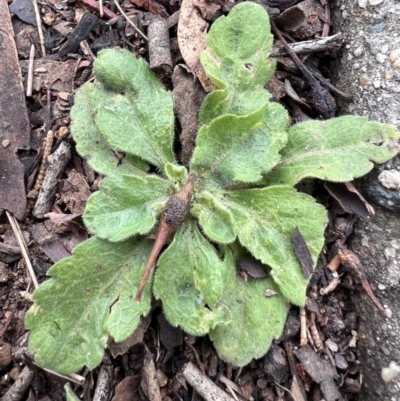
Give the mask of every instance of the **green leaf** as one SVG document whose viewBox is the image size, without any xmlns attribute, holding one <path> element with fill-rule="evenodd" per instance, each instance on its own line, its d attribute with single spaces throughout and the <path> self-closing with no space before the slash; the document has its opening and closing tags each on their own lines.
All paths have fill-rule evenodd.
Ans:
<svg viewBox="0 0 400 401">
<path fill-rule="evenodd" d="M 152 246 L 152 241 L 141 239 L 134 239 L 119 243 L 112 243 L 93 238 L 77 246 L 72 256 L 59 262 L 47 272 L 52 277 L 36 290 L 33 297 L 34 304 L 28 312 L 25 321 L 26 327 L 30 330 L 29 347 L 39 365 L 66 374 L 75 372 L 85 366 L 91 369 L 100 364 L 109 335 L 119 342 L 127 338 L 137 327 L 140 317 L 149 313 L 151 297 L 149 284 L 147 285 L 141 302 L 136 302 L 134 298 Z"/>
<path fill-rule="evenodd" d="M 313 177 L 336 182 L 345 182 L 364 175 L 370 171 L 374 165 L 372 161 L 382 163 L 393 157 L 399 149 L 398 141 L 400 134 L 393 126 L 372 121 L 356 116 L 345 116 L 323 121 L 308 121 L 294 125 L 289 131 L 287 147 L 281 152 L 282 158 L 278 165 L 266 178 L 266 183 L 271 185 L 275 183 L 294 185 L 302 179 L 308 177 Z"/>
<path fill-rule="evenodd" d="M 66 400 L 69 401 L 80 401 L 80 400 L 76 395 L 71 388 L 69 383 L 67 382 L 64 386 L 64 387 L 66 394 Z"/>
<path fill-rule="evenodd" d="M 122 176 L 106 178 L 100 185 L 100 190 L 92 195 L 89 199 L 83 216 L 85 224 L 89 231 L 102 238 L 112 241 L 120 241 L 137 234 L 147 234 L 155 224 L 157 215 L 160 214 L 171 193 L 173 187 L 171 183 L 156 176 L 149 175 L 144 179 L 134 176 L 122 175 Z"/>
<path fill-rule="evenodd" d="M 219 325 L 210 331 L 209 335 L 215 346 L 220 357 L 226 361 L 236 366 L 244 366 L 254 358 L 259 358 L 266 353 L 273 339 L 281 335 L 286 318 L 287 311 L 286 302 L 276 285 L 271 278 L 261 279 L 250 279 L 246 282 L 237 275 L 235 265 L 232 261 L 225 271 L 224 284 L 224 292 L 221 302 L 229 311 L 231 318 L 230 325 Z M 277 295 L 266 297 L 266 290 L 274 290 Z"/>
<path fill-rule="evenodd" d="M 147 169 L 147 163 L 136 157 L 126 157 L 120 162 L 115 153 L 106 140 L 101 134 L 94 121 L 94 114 L 93 93 L 98 89 L 93 85 L 87 82 L 80 90 L 75 97 L 74 102 L 74 106 L 71 110 L 71 116 L 72 122 L 71 131 L 76 144 L 77 151 L 83 157 L 88 157 L 88 161 L 91 167 L 96 171 L 104 175 L 127 174 L 134 174 L 138 176 L 144 176 Z"/>
<path fill-rule="evenodd" d="M 188 333 L 195 335 L 203 335 L 218 324 L 226 324 L 229 319 L 226 309 L 218 304 L 222 294 L 224 284 L 223 279 L 226 263 L 218 257 L 213 247 L 200 233 L 194 220 L 188 220 L 178 230 L 172 243 L 159 259 L 157 272 L 155 276 L 153 291 L 156 298 L 162 300 L 165 315 L 170 323 L 174 326 L 180 326 Z"/>
<path fill-rule="evenodd" d="M 234 241 L 236 237 L 236 234 L 234 229 L 233 216 L 227 207 L 216 197 L 211 193 L 205 191 L 196 196 L 196 201 L 191 211 L 192 215 L 197 217 L 201 226 L 206 234 L 210 239 L 219 243 L 230 243 Z"/>
<path fill-rule="evenodd" d="M 185 167 L 174 164 L 168 163 L 165 167 L 165 172 L 169 180 L 173 182 L 178 184 L 181 187 L 187 182 L 188 178 L 188 173 Z"/>
<path fill-rule="evenodd" d="M 153 73 L 144 59 L 136 59 L 128 50 L 107 49 L 100 51 L 94 65 L 95 76 L 104 85 L 98 85 L 92 96 L 94 120 L 99 130 L 112 147 L 137 156 L 163 169 L 165 164 L 174 162 L 172 147 L 174 132 L 173 125 L 174 119 L 172 94 L 164 89 L 157 77 Z"/>
<path fill-rule="evenodd" d="M 214 91 L 208 95 L 201 106 L 199 118 L 200 126 L 210 124 L 212 120 L 222 115 L 231 114 L 239 116 L 250 114 L 264 107 L 268 102 L 271 96 L 264 88 L 265 84 L 270 80 L 275 70 L 275 60 L 268 58 L 271 49 L 273 37 L 270 31 L 268 16 L 260 6 L 253 3 L 243 3 L 234 8 L 227 17 L 222 17 L 213 24 L 207 37 L 207 48 L 202 54 L 201 59 L 207 75 L 220 90 Z M 251 21 L 251 23 L 243 23 L 243 21 Z"/>
<path fill-rule="evenodd" d="M 222 201 L 230 210 L 234 218 L 235 230 L 242 245 L 246 247 L 254 256 L 265 264 L 271 267 L 271 275 L 279 287 L 283 295 L 291 302 L 297 305 L 304 305 L 306 289 L 308 283 L 303 274 L 300 264 L 293 251 L 291 242 L 296 226 L 300 230 L 309 248 L 315 264 L 324 242 L 324 231 L 327 221 L 326 211 L 323 206 L 316 203 L 314 199 L 288 186 L 272 186 L 267 188 L 240 190 L 226 193 Z"/>
<path fill-rule="evenodd" d="M 226 187 L 241 182 L 256 182 L 262 179 L 262 174 L 267 172 L 279 162 L 280 158 L 279 152 L 286 142 L 286 132 L 288 121 L 287 113 L 282 106 L 275 103 L 271 103 L 254 113 L 244 116 L 225 115 L 216 119 L 209 125 L 201 128 L 197 137 L 197 144 L 191 164 L 191 170 L 197 172 L 199 179 L 199 186 L 208 188 L 212 181 L 218 186 Z"/>
</svg>

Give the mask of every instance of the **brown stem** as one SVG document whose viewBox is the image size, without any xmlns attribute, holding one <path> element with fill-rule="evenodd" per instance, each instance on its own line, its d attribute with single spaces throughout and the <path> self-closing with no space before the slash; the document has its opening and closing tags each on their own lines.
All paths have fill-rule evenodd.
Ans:
<svg viewBox="0 0 400 401">
<path fill-rule="evenodd" d="M 358 257 L 355 253 L 348 249 L 338 249 L 338 254 L 340 258 L 343 265 L 354 273 L 359 280 L 364 290 L 373 303 L 379 311 L 383 317 L 389 317 L 387 311 L 383 307 L 380 302 L 376 297 L 372 290 L 364 272 L 364 268 L 360 261 Z"/>
<path fill-rule="evenodd" d="M 189 176 L 188 180 L 180 192 L 170 198 L 167 202 L 161 217 L 158 234 L 152 249 L 136 294 L 135 300 L 139 302 L 141 301 L 142 294 L 153 267 L 163 247 L 169 238 L 184 221 L 190 208 L 190 203 L 194 188 L 195 173 L 191 172 Z"/>
</svg>

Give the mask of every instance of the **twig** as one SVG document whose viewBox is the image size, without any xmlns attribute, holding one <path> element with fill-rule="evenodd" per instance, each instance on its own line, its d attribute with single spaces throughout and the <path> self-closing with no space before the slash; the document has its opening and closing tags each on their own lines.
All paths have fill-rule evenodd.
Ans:
<svg viewBox="0 0 400 401">
<path fill-rule="evenodd" d="M 53 375 L 67 380 L 75 383 L 82 386 L 84 383 L 86 379 L 82 376 L 77 374 L 64 375 L 56 372 L 49 369 L 43 368 L 41 367 L 43 370 Z M 36 366 L 38 366 L 35 362 L 31 362 Z"/>
<path fill-rule="evenodd" d="M 44 44 L 44 40 L 41 22 L 41 18 L 37 3 L 37 0 L 32 0 L 35 13 L 38 30 L 39 37 L 41 48 L 42 53 L 42 57 L 44 57 L 46 56 L 46 52 Z"/>
<path fill-rule="evenodd" d="M 35 204 L 35 202 L 38 196 L 39 191 L 42 186 L 47 165 L 47 159 L 51 152 L 54 138 L 54 134 L 52 130 L 49 130 L 46 137 L 43 147 L 43 152 L 42 161 L 39 172 L 37 176 L 35 184 L 33 189 L 29 192 L 27 196 L 28 198 L 28 202 L 25 214 L 26 218 L 32 210 Z M 50 100 L 48 97 L 47 101 L 49 105 Z"/>
<path fill-rule="evenodd" d="M 13 215 L 10 212 L 6 211 L 6 214 L 12 228 L 15 236 L 19 245 L 30 275 L 35 288 L 37 288 L 39 284 L 38 283 L 34 270 L 30 261 L 28 248 L 27 248 L 24 240 L 20 233 L 19 227 L 17 221 Z"/>
<path fill-rule="evenodd" d="M 104 11 L 103 8 L 103 0 L 99 0 L 99 15 L 101 19 L 103 16 Z"/>
<path fill-rule="evenodd" d="M 1 401 L 19 401 L 23 399 L 24 395 L 32 380 L 34 376 L 34 372 L 27 364 L 23 369 L 19 375 L 17 379 L 7 392 L 0 400 Z"/>
<path fill-rule="evenodd" d="M 222 383 L 223 383 L 229 388 L 233 389 L 234 390 L 240 395 L 245 398 L 251 401 L 252 401 L 255 399 L 251 396 L 247 396 L 238 385 L 224 376 L 220 374 L 219 379 Z"/>
<path fill-rule="evenodd" d="M 17 311 L 18 303 L 16 303 L 13 309 L 7 317 L 7 318 L 1 330 L 0 331 L 0 337 L 2 337 L 4 335 L 8 328 L 14 316 L 16 309 Z"/>
<path fill-rule="evenodd" d="M 339 249 L 338 254 L 340 258 L 343 265 L 353 273 L 355 274 L 360 281 L 363 288 L 368 296 L 379 311 L 383 317 L 391 318 L 391 312 L 384 309 L 380 302 L 376 297 L 372 290 L 365 274 L 363 265 L 358 257 L 355 253 L 348 249 Z"/>
<path fill-rule="evenodd" d="M 27 97 L 31 97 L 32 96 L 33 78 L 34 58 L 35 54 L 35 47 L 33 43 L 31 46 L 29 58 L 28 71 L 27 88 L 26 95 Z"/>
<path fill-rule="evenodd" d="M 275 381 L 274 384 L 281 388 L 282 388 L 282 389 L 290 394 L 294 401 L 298 401 L 297 400 L 291 391 L 285 387 L 284 387 Z"/>
<path fill-rule="evenodd" d="M 305 309 L 304 307 L 300 307 L 300 322 L 301 328 L 300 341 L 300 345 L 303 346 L 307 344 L 307 334 L 306 315 Z"/>
<path fill-rule="evenodd" d="M 111 388 L 112 374 L 112 365 L 106 364 L 103 363 L 100 368 L 94 395 L 93 397 L 93 401 L 97 401 L 108 400 L 110 395 Z"/>
<path fill-rule="evenodd" d="M 341 45 L 342 33 L 338 33 L 331 36 L 323 37 L 319 37 L 315 39 L 311 40 L 298 42 L 289 44 L 289 45 L 293 50 L 296 54 L 306 54 L 326 50 L 330 50 Z M 282 56 L 288 54 L 284 47 L 273 47 L 271 53 L 271 57 L 277 57 Z"/>
<path fill-rule="evenodd" d="M 119 0 L 114 0 L 114 2 L 118 9 L 121 13 L 126 19 L 129 24 L 147 41 L 148 41 L 148 39 L 140 30 L 130 19 L 123 10 L 120 5 L 118 1 Z"/>
<path fill-rule="evenodd" d="M 95 0 L 78 0 L 80 3 L 97 12 L 100 12 L 100 8 L 99 3 Z M 103 16 L 108 19 L 114 19 L 114 18 L 118 19 L 118 15 L 106 7 L 103 7 Z"/>
<path fill-rule="evenodd" d="M 182 373 L 185 379 L 196 391 L 206 401 L 233 401 L 233 399 L 229 396 L 215 384 L 203 373 L 193 364 L 190 362 L 183 366 Z"/>
<path fill-rule="evenodd" d="M 332 281 L 325 287 L 320 289 L 320 291 L 319 291 L 321 295 L 325 295 L 333 291 L 337 286 L 340 282 L 340 278 L 338 277 L 334 277 Z"/>
</svg>

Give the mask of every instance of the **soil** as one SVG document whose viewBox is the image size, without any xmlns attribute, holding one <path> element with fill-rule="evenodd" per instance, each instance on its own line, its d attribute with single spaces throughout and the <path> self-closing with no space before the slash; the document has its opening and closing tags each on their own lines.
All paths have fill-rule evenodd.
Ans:
<svg viewBox="0 0 400 401">
<path fill-rule="evenodd" d="M 291 307 L 282 337 L 276 340 L 266 356 L 238 370 L 220 359 L 207 337 L 197 338 L 187 335 L 167 322 L 159 305 L 155 304 L 151 315 L 120 349 L 114 344 L 107 349 L 102 366 L 91 371 L 85 369 L 78 374 L 86 380 L 81 384 L 45 371 L 35 365 L 28 351 L 24 317 L 31 304 L 33 284 L 6 211 L 0 209 L 0 373 L 0 396 L 5 400 L 65 400 L 64 384 L 70 382 L 80 400 L 195 400 L 201 397 L 182 375 L 182 369 L 190 360 L 207 377 L 233 399 L 254 400 L 356 400 L 362 381 L 358 351 L 358 316 L 350 301 L 353 292 L 361 289 L 359 280 L 338 261 L 338 248 L 349 239 L 360 215 L 368 215 L 365 201 L 357 195 L 351 200 L 344 200 L 343 195 L 349 189 L 343 185 L 339 190 L 317 181 L 305 180 L 298 189 L 315 196 L 329 211 L 330 222 L 326 232 L 326 244 L 310 281 L 307 304 L 304 311 Z M 36 14 L 31 0 L 17 0 L 10 8 L 16 46 L 26 88 L 30 43 L 35 45 L 35 71 L 32 96 L 25 97 L 31 130 L 30 148 L 18 151 L 19 161 L 24 167 L 25 193 L 42 186 L 40 168 L 46 149 L 53 154 L 64 140 L 69 156 L 58 180 L 49 215 L 43 215 L 28 198 L 25 216 L 20 217 L 18 223 L 29 250 L 29 257 L 39 282 L 44 282 L 47 270 L 57 261 L 68 256 L 74 247 L 88 237 L 80 216 L 91 193 L 96 190 L 101 179 L 77 153 L 69 129 L 69 114 L 74 95 L 80 86 L 91 78 L 93 55 L 103 48 L 115 46 L 126 48 L 147 59 L 152 49 L 148 49 L 145 41 L 125 20 L 112 2 L 104 1 L 105 13 L 102 19 L 94 1 L 38 0 L 47 56 L 43 56 L 36 26 Z M 172 76 L 173 69 L 179 64 L 192 64 L 184 43 L 178 44 L 177 36 L 176 13 L 180 8 L 179 2 L 130 0 L 122 3 L 123 10 L 134 17 L 140 29 L 147 33 L 148 21 L 155 15 L 168 21 L 171 64 L 158 61 L 154 68 L 167 88 L 177 88 L 186 80 L 182 90 L 185 94 L 191 84 L 193 107 L 198 107 L 204 97 L 204 91 L 197 80 L 187 79 L 187 74 L 193 67 L 182 67 Z M 326 6 L 310 0 L 295 5 L 296 1 L 260 1 L 276 19 L 277 26 L 285 32 L 287 41 L 310 39 L 326 30 Z M 289 111 L 294 121 L 318 117 L 311 104 L 306 104 L 307 83 L 291 59 L 280 57 L 278 61 L 278 72 L 268 87 L 276 101 L 280 101 Z M 198 117 L 184 103 L 177 112 L 183 145 L 182 157 L 188 161 L 193 143 L 193 121 Z M 208 25 L 232 7 L 233 3 L 222 4 L 217 1 L 198 4 L 200 23 Z M 328 66 L 334 53 L 323 51 L 306 57 L 307 63 L 316 66 L 328 80 L 331 75 Z M 18 395 L 10 399 L 10 389 L 26 368 L 31 375 Z M 300 347 L 300 318 L 305 313 L 308 345 Z M 289 79 L 292 86 L 302 99 L 298 99 L 284 86 L 285 79 Z M 357 205 L 358 215 L 350 213 L 347 201 Z M 295 10 L 303 10 L 300 19 L 293 21 Z M 47 133 L 50 128 L 55 134 L 51 143 Z M 198 73 L 199 81 L 206 87 L 203 77 Z"/>
</svg>

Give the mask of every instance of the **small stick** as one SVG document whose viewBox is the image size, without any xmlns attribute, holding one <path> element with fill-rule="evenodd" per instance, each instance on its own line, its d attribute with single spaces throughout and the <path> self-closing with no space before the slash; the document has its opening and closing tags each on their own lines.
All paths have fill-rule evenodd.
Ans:
<svg viewBox="0 0 400 401">
<path fill-rule="evenodd" d="M 32 96 L 33 78 L 34 60 L 35 52 L 35 47 L 33 43 L 31 46 L 29 58 L 28 71 L 27 88 L 26 95 L 27 97 L 31 97 Z"/>
<path fill-rule="evenodd" d="M 39 172 L 37 176 L 36 181 L 34 187 L 28 194 L 28 202 L 26 211 L 25 216 L 27 217 L 32 210 L 36 200 L 44 179 L 44 175 L 47 167 L 47 159 L 51 152 L 54 138 L 54 134 L 52 130 L 49 130 L 45 139 L 43 147 L 43 151 L 42 160 Z M 48 98 L 47 102 L 49 103 L 50 99 Z"/>
<path fill-rule="evenodd" d="M 300 346 L 303 346 L 307 344 L 307 334 L 306 315 L 305 309 L 304 307 L 300 307 L 300 323 L 301 327 L 300 342 Z"/>
<path fill-rule="evenodd" d="M 148 41 L 148 39 L 140 30 L 130 19 L 123 10 L 120 5 L 118 1 L 119 0 L 114 0 L 114 2 L 118 9 L 121 13 L 126 19 L 129 24 L 147 41 Z"/>
<path fill-rule="evenodd" d="M 52 370 L 40 367 L 40 368 L 49 373 L 53 375 L 67 380 L 77 384 L 81 386 L 83 385 L 86 379 L 82 376 L 74 373 L 69 375 L 64 375 L 56 372 Z M 38 366 L 35 362 L 31 362 L 36 366 Z"/>
<path fill-rule="evenodd" d="M 288 45 L 295 53 L 299 55 L 303 54 L 307 54 L 320 51 L 331 50 L 335 47 L 340 47 L 341 45 L 342 33 L 338 33 L 331 36 L 323 37 L 319 37 L 311 40 L 298 42 L 289 44 Z M 277 57 L 289 54 L 284 47 L 273 47 L 271 53 L 271 57 Z"/>
<path fill-rule="evenodd" d="M 103 8 L 103 0 L 99 0 L 99 15 L 101 19 L 103 16 L 104 11 Z"/>
<path fill-rule="evenodd" d="M 333 272 L 337 271 L 341 264 L 341 261 L 339 255 L 335 255 L 329 263 L 328 262 L 327 268 L 332 272 Z"/>
<path fill-rule="evenodd" d="M 2 337 L 6 332 L 9 326 L 10 325 L 13 318 L 17 309 L 18 303 L 16 303 L 13 309 L 7 317 L 6 321 L 5 321 L 4 325 L 0 331 L 0 337 Z"/>
<path fill-rule="evenodd" d="M 254 401 L 254 398 L 251 396 L 247 396 L 238 385 L 224 376 L 223 375 L 219 375 L 219 380 L 226 385 L 228 389 L 231 389 L 235 391 L 240 395 L 246 399 L 251 400 L 249 401 Z M 235 400 L 236 399 L 236 395 L 234 395 Z"/>
<path fill-rule="evenodd" d="M 331 292 L 337 287 L 340 282 L 340 278 L 338 277 L 334 277 L 332 281 L 325 287 L 320 289 L 320 291 L 319 291 L 321 295 L 325 295 Z"/>
<path fill-rule="evenodd" d="M 215 384 L 203 373 L 193 364 L 190 362 L 183 366 L 182 373 L 185 379 L 196 391 L 206 401 L 233 401 L 233 399 L 229 396 Z"/>
<path fill-rule="evenodd" d="M 96 2 L 96 0 L 78 0 L 80 3 L 97 12 L 100 12 L 100 8 L 99 3 Z M 118 15 L 106 7 L 103 7 L 103 14 L 105 18 L 109 19 L 109 20 L 114 18 L 118 19 Z"/>
<path fill-rule="evenodd" d="M 378 299 L 376 297 L 372 290 L 365 274 L 363 265 L 358 257 L 355 253 L 348 249 L 339 249 L 338 254 L 341 260 L 342 264 L 354 274 L 359 279 L 364 290 L 375 306 L 379 311 L 383 317 L 391 318 L 390 312 L 385 310 Z"/>
<path fill-rule="evenodd" d="M 6 210 L 6 214 L 12 228 L 15 236 L 19 245 L 30 275 L 35 288 L 39 286 L 34 270 L 30 261 L 28 248 L 26 246 L 24 239 L 22 238 L 21 237 L 18 224 L 16 219 L 15 218 L 11 213 Z"/>
<path fill-rule="evenodd" d="M 37 3 L 37 0 L 33 0 L 33 5 L 35 13 L 38 30 L 39 37 L 42 53 L 42 57 L 44 57 L 46 56 L 46 52 L 44 44 L 44 40 L 41 22 L 40 12 L 39 11 Z"/>
<path fill-rule="evenodd" d="M 10 388 L 7 392 L 0 400 L 1 401 L 18 401 L 22 400 L 26 391 L 33 379 L 34 375 L 34 372 L 27 364 L 20 373 L 17 379 Z"/>
</svg>

